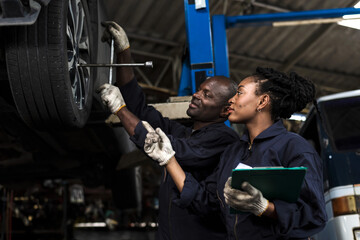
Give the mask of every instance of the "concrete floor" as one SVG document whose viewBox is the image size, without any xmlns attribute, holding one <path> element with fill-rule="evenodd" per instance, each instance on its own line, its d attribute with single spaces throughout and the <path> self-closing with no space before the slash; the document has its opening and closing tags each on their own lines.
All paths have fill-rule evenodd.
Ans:
<svg viewBox="0 0 360 240">
<path fill-rule="evenodd" d="M 100 240 L 98 239 L 105 240 L 155 240 L 155 236 L 156 232 L 154 231 L 150 231 L 140 230 L 138 231 L 134 230 L 128 231 L 130 230 L 112 231 L 106 231 L 86 230 L 76 230 L 74 233 L 75 240 Z"/>
</svg>

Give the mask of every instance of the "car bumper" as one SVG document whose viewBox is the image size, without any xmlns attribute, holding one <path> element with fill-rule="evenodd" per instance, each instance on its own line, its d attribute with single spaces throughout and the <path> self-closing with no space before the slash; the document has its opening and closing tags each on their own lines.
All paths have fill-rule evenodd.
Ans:
<svg viewBox="0 0 360 240">
<path fill-rule="evenodd" d="M 35 23 L 40 12 L 41 8 L 41 4 L 46 5 L 51 1 L 49 0 L 41 0 L 37 1 L 33 0 L 29 0 L 28 6 L 26 6 L 19 0 L 0 0 L 0 26 L 7 26 L 30 25 Z"/>
</svg>

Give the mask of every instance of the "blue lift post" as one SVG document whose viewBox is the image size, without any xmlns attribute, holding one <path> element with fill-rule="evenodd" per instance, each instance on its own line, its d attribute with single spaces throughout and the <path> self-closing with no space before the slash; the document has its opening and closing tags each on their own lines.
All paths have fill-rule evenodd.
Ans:
<svg viewBox="0 0 360 240">
<path fill-rule="evenodd" d="M 230 77 L 229 61 L 228 52 L 228 48 L 226 30 L 226 17 L 223 15 L 214 15 L 212 18 L 212 25 L 213 39 L 214 47 L 213 52 L 214 50 L 215 75 L 221 75 L 223 76 Z"/>
<path fill-rule="evenodd" d="M 184 61 L 178 96 L 192 95 L 196 91 L 198 87 L 207 77 L 214 76 L 214 68 L 211 31 L 210 20 L 210 14 L 208 0 L 204 0 L 207 7 L 196 9 L 195 0 L 184 0 L 185 12 L 185 21 L 187 38 L 188 58 Z"/>
</svg>

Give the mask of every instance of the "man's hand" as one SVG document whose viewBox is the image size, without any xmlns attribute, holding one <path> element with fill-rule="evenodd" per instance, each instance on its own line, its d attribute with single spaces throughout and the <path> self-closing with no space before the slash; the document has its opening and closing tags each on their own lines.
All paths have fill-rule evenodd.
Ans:
<svg viewBox="0 0 360 240">
<path fill-rule="evenodd" d="M 112 37 L 114 40 L 115 53 L 120 53 L 129 48 L 130 46 L 127 35 L 126 34 L 122 27 L 121 27 L 116 23 L 112 21 L 106 21 L 101 23 L 105 28 L 103 35 L 101 39 L 102 42 L 108 42 L 110 45 Z"/>
<path fill-rule="evenodd" d="M 238 190 L 231 187 L 231 177 L 229 177 L 225 185 L 224 190 L 224 195 L 226 203 L 233 208 L 243 212 L 250 212 L 260 217 L 266 210 L 268 208 L 269 202 L 266 198 L 263 197 L 262 193 L 247 182 L 242 182 L 241 188 L 245 191 Z"/>
<path fill-rule="evenodd" d="M 125 102 L 119 88 L 109 84 L 104 84 L 97 89 L 97 93 L 100 93 L 101 99 L 103 104 L 107 106 L 112 113 L 115 114 L 122 108 L 126 106 Z"/>
<path fill-rule="evenodd" d="M 166 165 L 169 161 L 175 154 L 175 152 L 173 149 L 170 141 L 164 132 L 159 128 L 158 127 L 155 131 L 149 123 L 145 121 L 142 121 L 143 126 L 147 129 L 148 133 L 147 133 L 144 146 L 144 151 L 154 160 L 158 162 L 160 166 Z"/>
</svg>

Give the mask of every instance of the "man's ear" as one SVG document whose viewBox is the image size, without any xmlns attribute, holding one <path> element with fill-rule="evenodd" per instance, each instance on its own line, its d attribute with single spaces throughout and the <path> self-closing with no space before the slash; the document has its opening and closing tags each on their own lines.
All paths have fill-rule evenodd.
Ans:
<svg viewBox="0 0 360 240">
<path fill-rule="evenodd" d="M 220 118 L 227 118 L 229 116 L 228 109 L 229 106 L 227 104 L 225 107 L 224 105 L 220 113 Z"/>
</svg>

